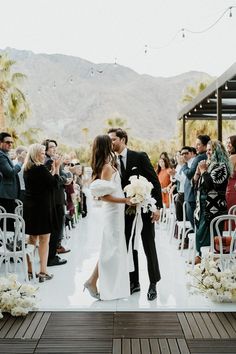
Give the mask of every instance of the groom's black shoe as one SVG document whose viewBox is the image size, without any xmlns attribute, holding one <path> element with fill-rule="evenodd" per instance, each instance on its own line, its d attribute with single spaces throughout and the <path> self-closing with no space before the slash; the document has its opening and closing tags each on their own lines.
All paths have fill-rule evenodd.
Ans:
<svg viewBox="0 0 236 354">
<path fill-rule="evenodd" d="M 139 292 L 140 290 L 140 286 L 139 282 L 135 283 L 130 283 L 130 293 L 131 295 L 135 293 L 135 292 Z"/>
<path fill-rule="evenodd" d="M 152 301 L 153 300 L 157 298 L 156 284 L 154 283 L 150 283 L 150 284 L 147 295 L 148 300 Z"/>
</svg>

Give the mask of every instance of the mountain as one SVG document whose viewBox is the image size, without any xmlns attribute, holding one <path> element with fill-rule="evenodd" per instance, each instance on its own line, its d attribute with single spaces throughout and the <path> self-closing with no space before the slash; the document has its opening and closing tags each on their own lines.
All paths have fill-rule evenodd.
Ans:
<svg viewBox="0 0 236 354">
<path fill-rule="evenodd" d="M 27 80 L 22 84 L 21 88 L 26 95 L 31 107 L 31 116 L 26 123 L 26 127 L 36 127 L 42 129 L 44 138 L 49 137 L 57 139 L 71 145 L 77 145 L 91 139 L 96 135 L 105 132 L 107 118 L 120 118 L 126 120 L 126 127 L 130 129 L 128 135 L 154 141 L 172 138 L 176 132 L 177 112 L 181 109 L 180 100 L 187 85 L 195 85 L 200 80 L 204 81 L 210 78 L 208 74 L 194 71 L 185 73 L 174 77 L 165 78 L 139 74 L 129 68 L 115 64 L 95 64 L 80 58 L 58 54 L 34 54 L 33 52 L 6 48 L 5 50 L 11 59 L 15 60 L 14 70 L 27 75 Z"/>
</svg>

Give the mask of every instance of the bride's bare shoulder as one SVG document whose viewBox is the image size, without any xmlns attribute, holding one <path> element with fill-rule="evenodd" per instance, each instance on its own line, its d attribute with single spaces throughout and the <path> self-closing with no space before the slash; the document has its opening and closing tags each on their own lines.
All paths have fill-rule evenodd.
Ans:
<svg viewBox="0 0 236 354">
<path fill-rule="evenodd" d="M 103 166 L 101 175 L 102 179 L 110 179 L 111 176 L 113 172 L 113 168 L 108 162 L 107 164 L 103 164 L 105 165 Z"/>
</svg>

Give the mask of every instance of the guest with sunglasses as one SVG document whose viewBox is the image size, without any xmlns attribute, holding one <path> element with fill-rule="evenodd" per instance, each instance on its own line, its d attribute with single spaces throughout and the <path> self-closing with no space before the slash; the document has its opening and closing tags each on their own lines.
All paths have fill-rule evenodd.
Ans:
<svg viewBox="0 0 236 354">
<path fill-rule="evenodd" d="M 19 181 L 18 172 L 20 172 L 23 163 L 23 159 L 19 155 L 15 166 L 13 163 L 9 155 L 14 143 L 12 136 L 6 132 L 0 132 L 0 172 L 2 176 L 0 184 L 0 205 L 4 207 L 6 211 L 13 214 L 16 206 L 15 199 L 19 198 L 20 189 L 20 185 Z M 13 223 L 9 223 L 8 228 L 9 231 L 13 231 L 14 227 Z"/>
</svg>

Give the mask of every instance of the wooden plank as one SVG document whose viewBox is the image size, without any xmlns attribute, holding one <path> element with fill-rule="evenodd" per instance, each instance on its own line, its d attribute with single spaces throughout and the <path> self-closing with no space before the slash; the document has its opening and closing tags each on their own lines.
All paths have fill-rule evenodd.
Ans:
<svg viewBox="0 0 236 354">
<path fill-rule="evenodd" d="M 177 314 L 183 331 L 184 333 L 185 338 L 191 339 L 192 337 L 193 339 L 193 335 L 191 329 L 187 320 L 184 313 L 179 313 Z"/>
<path fill-rule="evenodd" d="M 36 351 L 35 350 L 37 344 L 37 341 L 33 340 L 25 341 L 17 339 L 1 339 L 0 342 L 0 353 L 4 354 L 8 353 L 7 354 L 32 354 Z"/>
<path fill-rule="evenodd" d="M 25 317 L 24 321 L 18 331 L 16 332 L 15 337 L 16 338 L 23 338 L 25 333 L 30 325 L 30 324 L 35 316 L 36 313 L 35 312 L 31 312 L 26 316 L 28 317 Z"/>
<path fill-rule="evenodd" d="M 179 350 L 179 349 L 176 339 L 168 339 L 169 349 L 170 347 L 170 353 L 173 354 L 181 354 Z"/>
<path fill-rule="evenodd" d="M 149 341 L 148 339 L 142 338 L 140 340 L 141 349 L 141 353 L 144 354 L 151 354 L 150 350 Z M 135 352 L 134 352 L 135 354 L 137 353 Z"/>
<path fill-rule="evenodd" d="M 203 319 L 200 314 L 201 313 L 193 313 L 193 315 L 200 331 L 202 335 L 203 338 L 207 338 L 205 339 L 211 338 L 211 335 Z"/>
<path fill-rule="evenodd" d="M 201 313 L 201 315 L 210 333 L 212 338 L 217 339 L 221 338 L 220 337 L 220 336 L 211 319 L 208 313 Z"/>
<path fill-rule="evenodd" d="M 130 339 L 126 339 L 126 338 L 122 340 L 122 354 L 131 354 L 131 346 Z"/>
<path fill-rule="evenodd" d="M 44 353 L 47 354 L 52 353 L 59 354 L 65 353 L 69 354 L 74 353 L 87 354 L 85 353 L 94 354 L 112 354 L 112 340 L 95 340 L 97 339 L 91 340 L 92 339 L 85 340 L 71 339 L 55 338 L 53 339 L 39 339 L 37 347 L 34 354 L 40 354 Z"/>
<path fill-rule="evenodd" d="M 229 338 L 229 336 L 222 324 L 218 317 L 217 317 L 216 313 L 209 313 L 209 315 L 217 330 L 221 338 Z"/>
<path fill-rule="evenodd" d="M 122 342 L 122 340 L 120 339 L 113 339 L 112 354 L 122 354 L 121 348 Z"/>
<path fill-rule="evenodd" d="M 194 318 L 192 313 L 185 313 L 185 315 L 189 324 L 189 325 L 191 328 L 193 335 L 194 338 L 202 338 L 202 335 L 200 331 Z"/>
<path fill-rule="evenodd" d="M 177 341 L 179 348 L 181 354 L 190 354 L 189 349 L 188 347 L 185 339 L 177 339 Z"/>
<path fill-rule="evenodd" d="M 25 318 L 23 317 L 17 317 L 14 322 L 14 323 L 6 335 L 5 338 L 14 338 L 15 336 L 15 335 L 21 326 L 24 321 Z"/>
<path fill-rule="evenodd" d="M 167 339 L 159 339 L 159 343 L 160 349 L 161 354 L 171 354 L 169 348 L 168 344 Z"/>
<path fill-rule="evenodd" d="M 24 335 L 25 340 L 26 339 L 28 339 L 32 338 L 33 335 L 43 315 L 43 312 L 37 312 L 34 317 L 31 323 L 30 324 L 30 325 Z"/>
<path fill-rule="evenodd" d="M 39 339 L 41 336 L 44 330 L 51 315 L 51 313 L 49 312 L 44 312 L 36 329 L 32 337 L 32 339 Z"/>
<path fill-rule="evenodd" d="M 152 354 L 161 354 L 159 344 L 158 339 L 150 338 L 149 340 L 151 351 Z"/>
<path fill-rule="evenodd" d="M 235 332 L 236 332 L 236 320 L 232 313 L 224 313 L 231 325 Z"/>
<path fill-rule="evenodd" d="M 140 340 L 138 339 L 131 339 L 131 352 L 137 354 L 141 354 L 140 344 Z"/>
<path fill-rule="evenodd" d="M 208 340 L 204 339 L 194 340 L 190 339 L 192 340 L 187 340 L 187 343 L 191 353 L 207 354 L 208 353 L 220 354 L 225 353 L 233 353 L 235 354 L 236 350 L 236 340 L 222 339 L 212 339 Z"/>
<path fill-rule="evenodd" d="M 4 326 L 1 328 L 0 333 L 0 338 L 5 338 L 5 337 L 10 329 L 13 325 L 16 319 L 16 317 L 9 317 L 7 321 L 6 321 Z"/>
<path fill-rule="evenodd" d="M 217 313 L 217 315 L 219 319 L 223 325 L 228 334 L 230 338 L 236 338 L 236 333 L 228 320 L 224 314 L 225 313 Z"/>
</svg>

